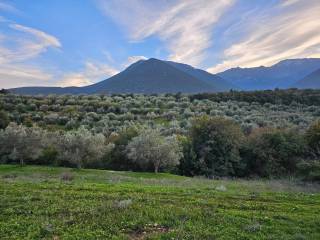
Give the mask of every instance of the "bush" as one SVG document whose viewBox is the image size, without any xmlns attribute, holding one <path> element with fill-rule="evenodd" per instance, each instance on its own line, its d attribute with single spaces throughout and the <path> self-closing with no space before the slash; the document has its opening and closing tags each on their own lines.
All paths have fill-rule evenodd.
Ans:
<svg viewBox="0 0 320 240">
<path fill-rule="evenodd" d="M 196 155 L 198 170 L 198 174 L 204 174 L 209 177 L 218 176 L 235 176 L 241 167 L 240 156 L 239 150 L 243 139 L 243 134 L 241 131 L 240 126 L 231 120 L 218 117 L 211 117 L 205 116 L 195 119 L 194 119 L 191 131 L 192 148 Z"/>
<path fill-rule="evenodd" d="M 297 169 L 297 164 L 303 156 L 305 149 L 305 143 L 302 135 L 292 130 L 284 130 L 265 128 L 261 128 L 253 131 L 248 138 L 248 140 L 242 151 L 243 152 L 242 156 L 246 164 L 247 174 L 250 175 L 256 175 L 264 177 L 268 177 L 272 176 L 277 177 L 295 174 Z"/>
<path fill-rule="evenodd" d="M 316 160 L 312 160 L 306 161 L 306 160 L 299 162 L 297 168 L 298 166 L 299 175 L 302 176 L 304 180 L 313 181 L 320 181 L 320 160 L 318 159 Z"/>
<path fill-rule="evenodd" d="M 10 121 L 9 118 L 8 114 L 6 112 L 2 111 L 0 111 L 0 129 L 4 129 L 8 126 Z"/>
<path fill-rule="evenodd" d="M 310 152 L 311 154 L 316 156 L 320 156 L 320 121 L 317 121 L 310 126 L 306 132 L 306 138 L 308 145 L 310 148 Z"/>
</svg>

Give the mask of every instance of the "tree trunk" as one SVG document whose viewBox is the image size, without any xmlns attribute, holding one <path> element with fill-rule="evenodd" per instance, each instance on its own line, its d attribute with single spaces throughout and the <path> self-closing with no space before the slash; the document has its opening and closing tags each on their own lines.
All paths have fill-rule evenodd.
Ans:
<svg viewBox="0 0 320 240">
<path fill-rule="evenodd" d="M 20 166 L 23 166 L 24 165 L 24 161 L 23 158 L 20 158 Z"/>
<path fill-rule="evenodd" d="M 154 171 L 157 175 L 158 172 L 158 168 L 160 168 L 156 165 L 155 164 Z"/>
</svg>

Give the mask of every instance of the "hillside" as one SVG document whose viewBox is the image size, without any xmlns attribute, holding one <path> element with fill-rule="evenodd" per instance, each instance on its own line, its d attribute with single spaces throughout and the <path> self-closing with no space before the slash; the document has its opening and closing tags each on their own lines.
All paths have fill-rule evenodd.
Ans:
<svg viewBox="0 0 320 240">
<path fill-rule="evenodd" d="M 98 170 L 78 170 L 65 168 L 5 165 L 0 165 L 0 239 L 126 239 L 130 240 L 157 239 L 291 239 L 320 239 L 318 214 L 319 212 L 320 198 L 318 185 L 299 185 L 292 182 L 276 181 L 252 181 L 210 180 L 182 177 L 169 174 L 160 174 L 121 172 Z"/>
<path fill-rule="evenodd" d="M 293 86 L 302 89 L 320 89 L 320 69 L 318 69 L 307 76 L 301 80 L 295 83 Z"/>
<path fill-rule="evenodd" d="M 307 75 L 320 68 L 320 58 L 311 58 L 309 59 L 290 59 L 282 61 L 272 66 L 268 67 L 260 66 L 262 67 L 244 68 L 233 68 L 217 74 L 219 76 L 233 84 L 244 90 L 258 90 L 280 88 L 287 88 L 291 87 L 297 81 L 307 76 Z"/>
</svg>

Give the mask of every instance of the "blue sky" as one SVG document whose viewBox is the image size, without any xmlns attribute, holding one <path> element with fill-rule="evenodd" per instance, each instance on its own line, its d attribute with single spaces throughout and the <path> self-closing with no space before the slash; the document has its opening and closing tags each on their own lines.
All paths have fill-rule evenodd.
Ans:
<svg viewBox="0 0 320 240">
<path fill-rule="evenodd" d="M 186 63 L 214 73 L 233 67 L 250 67 L 263 65 L 268 66 L 287 58 L 320 57 L 320 0 L 152 0 L 31 0 L 0 0 L 0 88 L 7 88 L 23 86 L 84 86 L 102 80 L 117 73 L 130 64 L 138 60 L 152 57 Z"/>
</svg>

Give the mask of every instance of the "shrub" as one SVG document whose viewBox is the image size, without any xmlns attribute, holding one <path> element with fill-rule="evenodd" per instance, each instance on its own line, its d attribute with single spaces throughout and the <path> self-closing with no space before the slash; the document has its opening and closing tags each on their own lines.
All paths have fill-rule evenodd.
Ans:
<svg viewBox="0 0 320 240">
<path fill-rule="evenodd" d="M 320 120 L 311 125 L 306 132 L 306 138 L 308 145 L 310 148 L 310 153 L 317 156 L 320 156 Z"/>
<path fill-rule="evenodd" d="M 9 118 L 8 114 L 4 111 L 0 111 L 0 129 L 4 129 L 8 126 L 10 121 Z"/>
<path fill-rule="evenodd" d="M 276 177 L 295 174 L 297 168 L 297 164 L 304 153 L 305 149 L 305 144 L 302 135 L 292 130 L 283 130 L 267 128 L 263 128 L 259 129 L 255 129 L 248 138 L 248 141 L 246 145 L 243 149 L 243 157 L 246 162 L 247 174 L 252 175 L 258 175 L 264 177 L 276 176 Z"/>
<path fill-rule="evenodd" d="M 318 159 L 316 160 L 305 160 L 298 163 L 298 169 L 300 176 L 302 176 L 304 180 L 315 181 L 320 181 L 320 160 Z"/>
<path fill-rule="evenodd" d="M 200 174 L 204 174 L 209 177 L 218 176 L 233 176 L 237 174 L 237 172 L 241 166 L 239 150 L 243 137 L 243 133 L 242 133 L 239 125 L 232 121 L 224 118 L 203 116 L 199 118 L 194 119 L 191 131 L 192 146 L 197 158 Z"/>
</svg>

